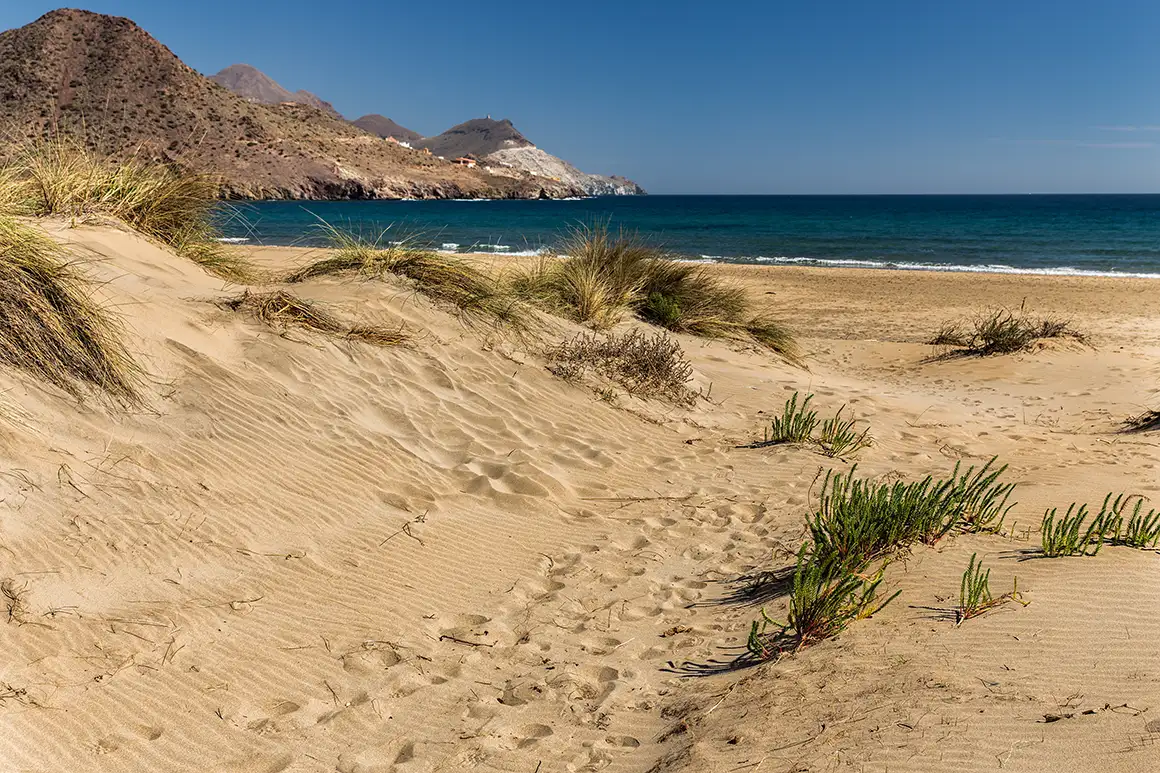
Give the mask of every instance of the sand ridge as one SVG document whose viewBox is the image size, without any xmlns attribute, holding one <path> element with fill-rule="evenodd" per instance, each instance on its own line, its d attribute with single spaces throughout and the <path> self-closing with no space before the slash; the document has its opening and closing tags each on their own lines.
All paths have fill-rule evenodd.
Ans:
<svg viewBox="0 0 1160 773">
<path fill-rule="evenodd" d="M 859 458 L 864 474 L 916 477 L 1000 455 L 1020 484 L 1015 520 L 1034 527 L 1043 508 L 1124 489 L 1157 499 L 1160 439 L 1112 434 L 1117 420 L 1158 399 L 1160 325 L 1143 304 L 1150 282 L 968 276 L 722 267 L 794 322 L 812 355 L 806 372 L 742 347 L 679 336 L 702 384 L 713 384 L 712 399 L 689 411 L 611 402 L 551 376 L 536 357 L 466 326 L 398 285 L 333 279 L 308 282 L 295 290 L 358 321 L 405 325 L 423 333 L 413 346 L 385 350 L 302 335 L 281 336 L 210 302 L 236 290 L 134 235 L 109 228 L 56 226 L 51 231 L 94 261 L 86 266 L 123 317 L 153 379 L 148 409 L 126 415 L 98 404 L 81 406 L 9 371 L 0 371 L 1 574 L 11 613 L 0 631 L 8 657 L 0 679 L 0 769 L 20 771 L 126 771 L 747 770 L 1152 769 L 1160 760 L 1147 726 L 1160 705 L 1155 672 L 1157 555 L 1116 549 L 1088 559 L 1026 560 L 1034 540 L 965 536 L 914 554 L 888 574 L 901 600 L 843 635 L 772 666 L 689 677 L 738 653 L 758 608 L 731 598 L 737 577 L 779 565 L 798 544 L 819 473 L 845 465 L 802 448 L 741 449 L 791 392 L 810 390 L 824 412 L 845 405 L 871 423 L 877 444 Z M 1019 297 L 1044 312 L 1069 311 L 1096 344 L 1009 357 L 924 363 L 923 334 L 955 313 Z M 1017 575 L 1031 606 L 1005 608 L 956 628 L 940 617 L 972 552 L 986 557 L 997 587 Z M 275 264 L 295 255 L 266 251 L 261 259 Z M 1047 712 L 1076 716 L 1043 724 Z"/>
</svg>

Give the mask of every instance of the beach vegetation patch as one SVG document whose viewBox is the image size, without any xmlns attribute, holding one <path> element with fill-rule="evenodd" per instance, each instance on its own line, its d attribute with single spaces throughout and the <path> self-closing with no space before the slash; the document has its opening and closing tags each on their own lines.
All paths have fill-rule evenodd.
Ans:
<svg viewBox="0 0 1160 773">
<path fill-rule="evenodd" d="M 853 418 L 847 419 L 842 417 L 843 406 L 832 418 L 825 420 L 822 424 L 818 442 L 824 455 L 834 458 L 840 458 L 852 455 L 863 449 L 873 445 L 873 440 L 869 434 L 869 427 L 865 427 L 859 432 L 856 426 L 857 421 Z"/>
<path fill-rule="evenodd" d="M 1122 431 L 1127 433 L 1144 432 L 1156 430 L 1160 429 L 1160 411 L 1150 410 L 1128 418 L 1123 423 Z"/>
<path fill-rule="evenodd" d="M 984 356 L 1014 353 L 1030 349 L 1036 341 L 1047 339 L 1069 339 L 1082 343 L 1086 343 L 1086 337 L 1072 327 L 1069 321 L 1050 317 L 1036 318 L 1002 309 L 996 309 L 964 322 L 955 322 L 943 326 L 927 343 L 933 346 L 948 347 L 953 355 L 967 355 Z"/>
<path fill-rule="evenodd" d="M 814 395 L 806 395 L 799 404 L 799 393 L 795 392 L 784 404 L 782 414 L 773 418 L 765 429 L 763 439 L 756 445 L 763 446 L 787 443 L 802 443 L 809 442 L 820 421 L 817 412 L 809 408 Z"/>
<path fill-rule="evenodd" d="M 681 405 L 692 406 L 703 394 L 690 386 L 693 370 L 679 344 L 664 333 L 650 335 L 634 330 L 621 335 L 607 335 L 596 333 L 580 334 L 546 351 L 549 372 L 568 380 L 578 380 L 591 372 L 622 387 L 628 394 L 648 398 L 659 398 Z"/>
<path fill-rule="evenodd" d="M 792 332 L 767 316 L 755 315 L 744 289 L 722 280 L 703 266 L 685 261 L 660 248 L 643 243 L 636 235 L 612 232 L 605 224 L 572 230 L 561 247 L 558 259 L 541 261 L 532 270 L 521 272 L 512 280 L 513 291 L 552 312 L 604 330 L 630 315 L 676 333 L 749 342 L 762 346 L 795 363 L 800 362 L 800 350 Z"/>
<path fill-rule="evenodd" d="M 0 180 L 0 208 L 12 214 L 35 216 L 53 215 L 77 219 L 97 215 L 115 218 L 203 266 L 209 272 L 235 282 L 247 282 L 253 278 L 253 268 L 236 250 L 219 241 L 214 216 L 219 207 L 220 182 L 216 177 L 194 173 L 134 156 L 120 161 L 97 156 L 77 140 L 64 136 L 29 142 L 10 151 L 10 159 Z"/>
<path fill-rule="evenodd" d="M 389 274 L 409 280 L 417 292 L 436 302 L 446 304 L 471 317 L 482 317 L 522 329 L 530 328 L 532 310 L 491 276 L 462 259 L 432 251 L 417 248 L 405 242 L 395 243 L 386 240 L 386 230 L 372 240 L 324 222 L 320 228 L 331 249 L 328 256 L 300 267 L 283 278 L 286 283 L 299 283 L 322 276 L 352 274 L 366 278 L 380 278 Z"/>
<path fill-rule="evenodd" d="M 1107 493 L 1099 510 L 1090 522 L 1086 520 L 1090 514 L 1088 505 L 1073 503 L 1061 517 L 1055 507 L 1045 513 L 1041 527 L 1041 545 L 1045 557 L 1056 557 L 1076 555 L 1096 555 L 1103 544 L 1118 545 L 1144 549 L 1153 549 L 1160 545 L 1160 512 L 1154 509 L 1144 510 L 1144 498 L 1139 495 Z"/>
<path fill-rule="evenodd" d="M 1026 606 L 1028 602 L 1023 601 L 1018 590 L 1017 577 L 1013 581 L 1013 591 L 998 597 L 993 596 L 990 587 L 990 568 L 984 570 L 981 561 L 976 562 L 977 554 L 972 554 L 969 565 L 961 578 L 959 604 L 955 611 L 957 626 L 966 620 L 980 616 L 990 610 L 1010 601 L 1015 601 Z"/>
<path fill-rule="evenodd" d="M 369 325 L 353 325 L 342 320 L 315 304 L 283 290 L 261 293 L 245 292 L 240 295 L 220 301 L 219 305 L 231 311 L 246 312 L 267 326 L 285 331 L 291 328 L 306 329 L 332 337 L 362 342 L 377 346 L 394 346 L 406 343 L 410 338 L 401 326 L 397 328 Z"/>
<path fill-rule="evenodd" d="M 819 555 L 808 542 L 799 549 L 790 588 L 786 623 L 771 619 L 763 608 L 760 618 L 752 623 L 747 642 L 747 650 L 751 656 L 761 660 L 773 659 L 789 651 L 836 636 L 853 622 L 879 612 L 899 595 L 899 590 L 884 598 L 879 595 L 885 564 L 873 572 L 856 571 L 827 555 Z"/>
<path fill-rule="evenodd" d="M 760 659 L 776 658 L 790 649 L 837 634 L 854 620 L 874 614 L 899 595 L 895 592 L 880 602 L 879 590 L 887 565 L 916 543 L 933 544 L 950 532 L 997 531 L 1013 504 L 1008 502 L 1016 485 L 1000 480 L 1007 466 L 996 467 L 994 458 L 981 467 L 962 470 L 958 463 L 949 477 L 940 479 L 929 476 L 919 482 L 887 484 L 856 477 L 856 465 L 847 474 L 827 472 L 816 511 L 806 519 L 810 537 L 798 551 L 786 623 L 776 622 L 762 610 L 761 618 L 752 624 L 747 648 L 750 656 Z"/>
<path fill-rule="evenodd" d="M 80 398 L 87 389 L 95 389 L 126 405 L 139 403 L 138 390 L 142 372 L 122 342 L 122 329 L 117 319 L 94 300 L 92 286 L 60 245 L 31 226 L 0 216 L 0 361 L 25 371 Z"/>
</svg>

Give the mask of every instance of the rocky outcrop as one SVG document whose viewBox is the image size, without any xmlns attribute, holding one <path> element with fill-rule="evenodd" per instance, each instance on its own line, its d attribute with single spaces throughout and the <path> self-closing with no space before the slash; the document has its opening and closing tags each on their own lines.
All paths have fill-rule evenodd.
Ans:
<svg viewBox="0 0 1160 773">
<path fill-rule="evenodd" d="M 585 173 L 568 163 L 534 146 L 524 146 L 501 149 L 482 157 L 485 164 L 513 168 L 539 176 L 557 180 L 564 184 L 581 189 L 587 195 L 593 196 L 612 195 L 643 195 L 645 190 L 635 183 L 624 178 L 589 174 Z"/>
</svg>

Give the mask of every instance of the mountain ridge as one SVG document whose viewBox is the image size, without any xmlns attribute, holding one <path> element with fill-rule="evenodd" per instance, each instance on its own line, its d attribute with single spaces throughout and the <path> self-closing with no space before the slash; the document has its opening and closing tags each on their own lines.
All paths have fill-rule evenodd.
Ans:
<svg viewBox="0 0 1160 773">
<path fill-rule="evenodd" d="M 115 158 L 136 155 L 220 178 L 223 195 L 234 198 L 299 199 L 448 198 L 560 198 L 583 193 L 579 188 L 532 175 L 463 168 L 376 138 L 320 109 L 295 102 L 269 105 L 247 100 L 190 68 L 170 50 L 129 19 L 73 9 L 61 9 L 47 13 L 30 24 L 0 34 L 0 136 L 15 142 L 57 134 L 73 135 L 98 152 Z"/>
</svg>

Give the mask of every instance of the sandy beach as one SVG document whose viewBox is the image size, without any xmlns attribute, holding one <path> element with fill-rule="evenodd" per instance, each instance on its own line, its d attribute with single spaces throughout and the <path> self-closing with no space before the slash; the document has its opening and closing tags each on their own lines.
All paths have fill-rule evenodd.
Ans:
<svg viewBox="0 0 1160 773">
<path fill-rule="evenodd" d="M 126 325 L 128 345 L 149 373 L 145 406 L 125 412 L 97 401 L 79 402 L 11 369 L 0 369 L 0 579 L 8 614 L 0 630 L 0 770 L 27 773 L 106 771 L 564 772 L 1011 771 L 1153 771 L 1160 766 L 1160 555 L 1111 546 L 1092 557 L 1036 558 L 1043 511 L 1126 491 L 1160 505 L 1160 433 L 1119 434 L 1123 419 L 1160 406 L 1160 321 L 1156 280 L 711 265 L 800 336 L 806 368 L 754 347 L 675 334 L 708 398 L 689 408 L 596 391 L 552 376 L 534 346 L 467 324 L 396 282 L 324 277 L 297 284 L 295 292 L 361 324 L 405 325 L 413 342 L 386 350 L 297 332 L 281 335 L 214 303 L 240 291 L 140 236 L 113 227 L 47 222 L 53 237 L 69 245 Z M 875 444 L 856 456 L 860 476 L 908 481 L 997 458 L 1018 486 L 1004 535 L 952 535 L 932 547 L 919 545 L 888 567 L 883 581 L 899 598 L 835 637 L 760 666 L 732 668 L 761 609 L 784 620 L 785 597 L 746 591 L 745 578 L 791 565 L 826 470 L 851 468 L 807 445 L 748 448 L 793 392 L 810 393 L 825 416 L 843 407 L 868 424 Z M 1052 342 L 1020 354 L 938 360 L 926 341 L 943 323 L 1000 306 L 1069 319 L 1088 342 Z M 1022 599 L 955 626 L 960 578 L 973 553 L 986 560 L 997 593 L 1018 585 Z M 285 269 L 303 260 L 301 249 L 252 248 L 260 266 Z M 543 336 L 563 341 L 583 328 L 556 320 Z"/>
</svg>

